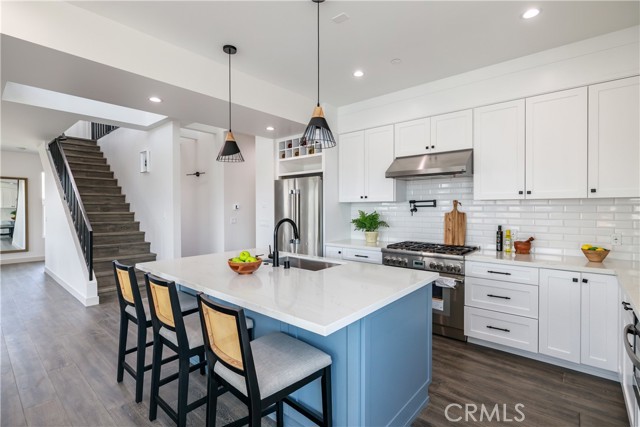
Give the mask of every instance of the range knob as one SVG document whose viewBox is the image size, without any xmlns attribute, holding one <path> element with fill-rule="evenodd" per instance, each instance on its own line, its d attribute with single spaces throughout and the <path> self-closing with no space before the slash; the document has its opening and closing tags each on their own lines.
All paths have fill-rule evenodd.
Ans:
<svg viewBox="0 0 640 427">
<path fill-rule="evenodd" d="M 462 269 L 460 265 L 456 265 L 453 267 L 453 271 L 456 273 L 460 273 Z"/>
<path fill-rule="evenodd" d="M 436 265 L 436 269 L 440 271 L 441 271 L 445 268 L 444 267 L 443 263 L 439 263 Z"/>
<path fill-rule="evenodd" d="M 392 262 L 390 262 L 390 257 L 386 256 L 383 259 L 383 263 L 388 265 Z"/>
<path fill-rule="evenodd" d="M 408 259 L 406 258 L 405 257 L 402 261 L 402 265 L 406 267 L 408 266 Z"/>
<path fill-rule="evenodd" d="M 449 272 L 453 271 L 453 265 L 451 264 L 447 264 L 445 267 L 447 272 Z"/>
<path fill-rule="evenodd" d="M 436 269 L 436 263 L 434 262 L 430 262 L 429 267 L 431 269 Z"/>
</svg>

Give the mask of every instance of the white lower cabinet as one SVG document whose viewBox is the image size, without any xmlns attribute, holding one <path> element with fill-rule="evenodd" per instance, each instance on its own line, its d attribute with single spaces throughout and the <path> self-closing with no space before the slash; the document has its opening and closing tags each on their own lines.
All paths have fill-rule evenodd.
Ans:
<svg viewBox="0 0 640 427">
<path fill-rule="evenodd" d="M 343 259 L 376 264 L 382 264 L 382 251 L 348 248 L 343 249 Z"/>
<path fill-rule="evenodd" d="M 490 310 L 537 319 L 538 315 L 538 286 L 515 283 L 503 282 L 472 277 L 468 277 L 465 281 L 465 305 Z"/>
<path fill-rule="evenodd" d="M 326 245 L 328 246 L 325 246 L 325 253 L 324 255 L 326 258 L 341 259 L 343 258 L 342 254 L 343 248 L 339 247 L 331 246 Z"/>
<path fill-rule="evenodd" d="M 538 320 L 530 318 L 466 306 L 465 309 L 465 334 L 468 336 L 532 352 L 537 352 L 538 346 Z"/>
<path fill-rule="evenodd" d="M 618 290 L 617 281 L 614 276 L 545 269 L 540 269 L 539 339 L 539 352 L 556 358 L 612 371 L 617 371 L 619 333 L 616 320 L 618 316 Z"/>
</svg>

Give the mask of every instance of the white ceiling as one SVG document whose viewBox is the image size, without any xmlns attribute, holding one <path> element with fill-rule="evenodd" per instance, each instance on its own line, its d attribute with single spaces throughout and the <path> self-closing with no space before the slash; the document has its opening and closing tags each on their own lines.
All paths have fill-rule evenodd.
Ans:
<svg viewBox="0 0 640 427">
<path fill-rule="evenodd" d="M 340 106 L 599 35 L 639 24 L 640 2 L 635 1 L 351 1 L 328 0 L 321 5 L 321 101 Z M 291 1 L 109 1 L 71 2 L 75 5 L 185 49 L 225 64 L 228 59 L 220 47 L 229 42 L 238 47 L 238 53 L 233 59 L 233 68 L 315 99 L 316 88 L 316 5 L 309 0 Z M 543 10 L 539 16 L 529 21 L 519 18 L 523 11 L 534 4 Z M 351 18 L 342 24 L 334 23 L 331 18 L 343 12 Z M 366 76 L 358 80 L 351 75 L 355 69 L 362 69 Z M 391 65 L 392 58 L 401 58 L 401 65 Z"/>
</svg>

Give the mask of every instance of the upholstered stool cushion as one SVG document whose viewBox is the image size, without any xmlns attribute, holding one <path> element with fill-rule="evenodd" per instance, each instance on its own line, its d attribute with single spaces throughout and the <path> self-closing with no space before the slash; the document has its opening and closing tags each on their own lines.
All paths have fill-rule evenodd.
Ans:
<svg viewBox="0 0 640 427">
<path fill-rule="evenodd" d="M 321 369 L 331 365 L 331 357 L 327 354 L 316 348 L 301 341 L 282 333 L 275 333 L 256 339 L 250 343 L 254 360 L 260 393 L 260 397 L 263 399 L 305 378 Z M 231 384 L 236 389 L 247 395 L 245 382 L 245 378 L 231 371 L 220 363 L 216 363 L 214 372 Z"/>
<path fill-rule="evenodd" d="M 194 296 L 184 292 L 177 292 L 180 305 L 182 313 L 183 312 L 189 311 L 197 308 L 197 300 Z M 145 315 L 147 320 L 151 320 L 148 298 L 142 298 Z M 126 305 L 125 311 L 135 317 L 137 317 L 135 308 L 130 305 Z"/>
</svg>

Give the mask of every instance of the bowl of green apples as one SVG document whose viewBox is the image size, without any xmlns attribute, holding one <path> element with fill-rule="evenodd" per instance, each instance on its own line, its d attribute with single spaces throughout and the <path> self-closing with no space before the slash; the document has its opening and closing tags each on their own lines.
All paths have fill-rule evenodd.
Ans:
<svg viewBox="0 0 640 427">
<path fill-rule="evenodd" d="M 235 272 L 239 274 L 251 274 L 255 271 L 260 267 L 262 263 L 262 259 L 258 257 L 252 256 L 249 251 L 243 251 L 236 257 L 228 259 L 228 264 L 231 269 Z"/>
</svg>

